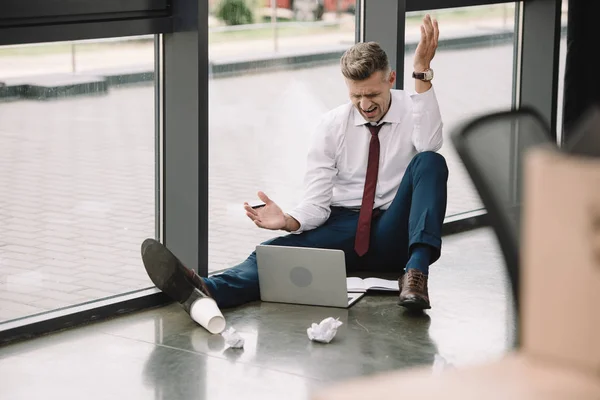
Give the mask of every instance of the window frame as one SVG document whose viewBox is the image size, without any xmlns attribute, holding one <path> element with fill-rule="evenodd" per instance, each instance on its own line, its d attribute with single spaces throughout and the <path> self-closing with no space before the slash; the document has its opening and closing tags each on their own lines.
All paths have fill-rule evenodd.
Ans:
<svg viewBox="0 0 600 400">
<path fill-rule="evenodd" d="M 13 45 L 117 37 L 142 35 L 173 32 L 171 0 L 9 0 L 3 0 L 0 6 L 0 45 Z"/>
<path fill-rule="evenodd" d="M 167 0 L 38 0 L 3 0 L 0 22 L 1 26 L 20 24 L 34 25 L 38 22 L 43 21 L 58 23 L 67 18 L 82 21 L 92 19 L 103 19 L 126 18 L 133 14 L 140 16 L 144 14 L 151 16 L 157 14 L 168 15 L 171 3 Z"/>
</svg>

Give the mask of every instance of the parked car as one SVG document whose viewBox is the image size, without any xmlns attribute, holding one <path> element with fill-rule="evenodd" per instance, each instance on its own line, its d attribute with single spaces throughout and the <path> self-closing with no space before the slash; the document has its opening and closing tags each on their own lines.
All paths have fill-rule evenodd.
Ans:
<svg viewBox="0 0 600 400">
<path fill-rule="evenodd" d="M 323 16 L 325 10 L 323 2 L 325 0 L 293 0 L 292 4 L 292 8 L 294 15 L 294 19 L 298 21 L 312 21 L 321 20 Z"/>
<path fill-rule="evenodd" d="M 295 19 L 301 21 L 310 21 L 321 20 L 325 12 L 338 12 L 336 11 L 355 13 L 356 0 L 275 0 L 277 8 L 283 8 L 292 10 Z M 272 0 L 264 0 L 265 7 L 272 7 Z"/>
</svg>

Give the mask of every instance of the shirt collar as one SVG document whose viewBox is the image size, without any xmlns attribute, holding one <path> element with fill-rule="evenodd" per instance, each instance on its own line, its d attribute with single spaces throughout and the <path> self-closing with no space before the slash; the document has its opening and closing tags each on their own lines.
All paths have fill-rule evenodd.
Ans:
<svg viewBox="0 0 600 400">
<path fill-rule="evenodd" d="M 386 123 L 401 123 L 401 115 L 400 102 L 398 98 L 394 99 L 394 92 L 392 89 L 391 96 L 392 100 L 391 105 L 388 111 L 384 117 L 379 121 L 379 124 Z M 352 108 L 354 115 L 354 122 L 355 126 L 365 125 L 369 123 L 361 114 L 353 104 Z"/>
</svg>

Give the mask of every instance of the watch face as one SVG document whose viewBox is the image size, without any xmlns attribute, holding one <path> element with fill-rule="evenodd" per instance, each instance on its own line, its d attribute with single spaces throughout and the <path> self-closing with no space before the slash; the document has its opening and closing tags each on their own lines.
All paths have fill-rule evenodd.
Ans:
<svg viewBox="0 0 600 400">
<path fill-rule="evenodd" d="M 434 75 L 434 73 L 432 69 L 429 69 L 425 71 L 425 80 L 427 80 L 428 81 L 433 79 Z"/>
</svg>

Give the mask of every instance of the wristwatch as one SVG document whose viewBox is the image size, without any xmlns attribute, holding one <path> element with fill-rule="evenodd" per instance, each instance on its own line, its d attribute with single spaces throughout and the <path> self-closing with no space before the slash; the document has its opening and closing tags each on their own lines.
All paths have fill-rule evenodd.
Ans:
<svg viewBox="0 0 600 400">
<path fill-rule="evenodd" d="M 429 68 L 422 72 L 413 72 L 412 76 L 413 78 L 425 81 L 430 81 L 434 78 L 434 74 L 433 69 Z"/>
</svg>

